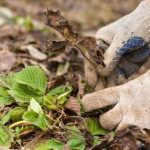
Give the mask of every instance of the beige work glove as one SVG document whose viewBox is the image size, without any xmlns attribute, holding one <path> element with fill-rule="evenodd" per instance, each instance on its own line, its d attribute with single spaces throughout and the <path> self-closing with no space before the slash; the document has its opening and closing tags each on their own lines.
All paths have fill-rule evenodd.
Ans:
<svg viewBox="0 0 150 150">
<path fill-rule="evenodd" d="M 96 34 L 96 39 L 100 49 L 104 51 L 104 62 L 106 66 L 104 69 L 101 65 L 98 65 L 97 70 L 92 66 L 93 65 L 86 60 L 85 61 L 85 75 L 87 82 L 91 88 L 95 89 L 95 91 L 99 90 L 104 88 L 103 87 L 102 82 L 100 76 L 108 77 L 107 78 L 107 87 L 109 87 L 126 83 L 126 79 L 137 70 L 148 60 L 150 53 L 149 47 L 150 37 L 150 3 L 146 1 L 142 1 L 139 5 L 133 12 L 128 15 L 127 15 L 115 22 L 107 26 L 100 29 Z"/>
<path fill-rule="evenodd" d="M 103 114 L 99 117 L 99 120 L 102 127 L 108 129 L 113 129 L 117 127 L 117 129 L 119 129 L 123 126 L 130 124 L 139 126 L 142 128 L 149 128 L 150 130 L 150 93 L 149 89 L 150 85 L 150 71 L 148 71 L 148 72 L 134 80 L 131 81 L 123 85 L 112 87 L 92 93 L 93 94 L 88 94 L 83 97 L 82 102 L 84 109 L 87 112 L 107 106 L 116 104 L 114 108 Z"/>
</svg>

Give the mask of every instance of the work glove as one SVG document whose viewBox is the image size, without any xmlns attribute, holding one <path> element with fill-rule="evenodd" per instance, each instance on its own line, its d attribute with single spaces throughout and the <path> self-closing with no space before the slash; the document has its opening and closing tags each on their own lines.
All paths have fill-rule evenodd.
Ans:
<svg viewBox="0 0 150 150">
<path fill-rule="evenodd" d="M 82 100 L 83 107 L 85 111 L 86 112 L 105 107 L 107 106 L 116 104 L 114 108 L 103 114 L 99 117 L 99 120 L 102 127 L 108 129 L 113 129 L 117 127 L 117 130 L 123 127 L 127 127 L 129 125 L 136 125 L 141 127 L 142 128 L 149 128 L 150 130 L 150 94 L 149 90 L 150 84 L 150 69 L 148 72 L 134 80 L 122 85 L 108 88 L 89 94 L 85 95 Z"/>
<path fill-rule="evenodd" d="M 107 87 L 110 87 L 126 83 L 126 79 L 130 76 L 137 70 L 148 60 L 150 53 L 149 45 L 150 39 L 150 3 L 146 1 L 142 1 L 139 5 L 133 12 L 128 15 L 127 15 L 115 22 L 109 25 L 98 30 L 96 34 L 96 40 L 98 45 L 100 49 L 104 51 L 104 60 L 105 68 L 104 68 L 100 65 L 99 64 L 96 70 L 91 63 L 86 60 L 85 61 L 85 75 L 88 85 L 96 91 L 104 88 L 100 76 L 107 77 Z"/>
</svg>

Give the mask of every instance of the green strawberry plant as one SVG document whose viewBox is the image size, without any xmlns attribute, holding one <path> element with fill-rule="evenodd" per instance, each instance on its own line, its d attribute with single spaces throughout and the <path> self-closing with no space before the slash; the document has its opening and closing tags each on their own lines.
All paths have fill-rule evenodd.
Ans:
<svg viewBox="0 0 150 150">
<path fill-rule="evenodd" d="M 3 109 L 0 113 L 0 146 L 3 146 L 9 148 L 13 142 L 18 142 L 18 144 L 21 144 L 20 140 L 22 136 L 37 130 L 41 130 L 41 132 L 54 134 L 57 133 L 62 132 L 61 138 L 58 140 L 55 136 L 49 139 L 46 143 L 42 143 L 41 145 L 36 148 L 37 150 L 44 149 L 63 149 L 65 145 L 69 146 L 72 149 L 78 149 L 82 150 L 88 145 L 86 141 L 87 140 L 84 136 L 81 131 L 81 125 L 80 127 L 75 123 L 71 123 L 71 125 L 64 124 L 63 119 L 69 117 L 65 114 L 64 107 L 65 103 L 67 102 L 73 89 L 70 85 L 65 85 L 59 86 L 52 90 L 47 92 L 47 78 L 44 72 L 40 67 L 30 66 L 17 73 L 11 73 L 7 76 L 0 76 L 0 82 L 2 86 L 0 88 L 0 105 Z M 89 118 L 85 120 L 87 125 L 87 129 L 95 140 L 93 142 L 98 144 L 100 141 L 98 135 L 105 135 L 108 133 L 102 129 L 99 124 L 98 120 L 94 120 Z"/>
</svg>

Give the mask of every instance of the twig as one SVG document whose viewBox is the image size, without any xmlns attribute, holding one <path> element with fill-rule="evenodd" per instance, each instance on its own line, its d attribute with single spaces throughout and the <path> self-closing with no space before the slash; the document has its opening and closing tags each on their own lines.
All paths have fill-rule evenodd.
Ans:
<svg viewBox="0 0 150 150">
<path fill-rule="evenodd" d="M 12 149 L 17 143 L 17 141 L 14 141 L 10 147 Z"/>
<path fill-rule="evenodd" d="M 39 135 L 38 138 L 40 138 L 47 133 L 50 129 L 48 127 L 48 129 Z"/>
<path fill-rule="evenodd" d="M 35 128 L 33 129 L 27 130 L 17 136 L 21 137 L 27 135 L 33 132 L 37 129 L 39 128 Z"/>
<path fill-rule="evenodd" d="M 52 128 L 57 124 L 60 118 L 62 118 L 63 114 L 61 114 L 57 119 L 52 126 Z"/>
</svg>

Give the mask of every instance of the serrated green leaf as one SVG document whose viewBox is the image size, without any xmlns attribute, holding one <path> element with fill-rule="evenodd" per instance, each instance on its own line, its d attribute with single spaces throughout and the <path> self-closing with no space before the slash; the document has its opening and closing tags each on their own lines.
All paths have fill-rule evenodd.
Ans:
<svg viewBox="0 0 150 150">
<path fill-rule="evenodd" d="M 52 96 L 54 96 L 65 92 L 66 86 L 59 86 L 57 87 L 48 93 L 49 94 Z"/>
<path fill-rule="evenodd" d="M 59 108 L 57 106 L 52 104 L 53 105 L 47 105 L 48 108 L 52 110 L 57 110 Z"/>
<path fill-rule="evenodd" d="M 47 94 L 44 99 L 45 100 L 46 100 L 51 104 L 55 104 L 55 101 L 53 97 L 49 94 Z"/>
<path fill-rule="evenodd" d="M 23 119 L 30 122 L 36 126 L 40 127 L 41 129 L 46 130 L 47 124 L 48 121 L 49 123 L 48 117 L 47 119 L 46 115 L 42 114 L 39 114 L 33 111 L 27 111 L 25 114 L 24 112 Z"/>
<path fill-rule="evenodd" d="M 10 118 L 11 112 L 11 110 L 9 110 L 5 112 L 1 115 L 0 116 L 0 123 L 4 125 Z"/>
<path fill-rule="evenodd" d="M 57 110 L 58 109 L 54 101 L 54 98 L 49 94 L 47 94 L 44 99 L 43 104 L 50 109 L 55 110 Z"/>
<path fill-rule="evenodd" d="M 60 97 L 62 98 L 58 99 L 57 104 L 62 105 L 68 100 L 66 97 Z"/>
<path fill-rule="evenodd" d="M 22 117 L 23 115 L 26 111 L 26 109 L 21 107 L 16 107 L 11 110 L 10 121 L 11 119 L 13 123 L 14 122 L 22 120 Z"/>
<path fill-rule="evenodd" d="M 87 127 L 89 131 L 90 131 L 92 135 L 107 135 L 108 133 L 100 126 L 98 118 L 87 118 L 86 121 Z"/>
<path fill-rule="evenodd" d="M 36 91 L 28 86 L 23 84 L 15 84 L 9 91 L 8 89 L 9 94 L 18 102 L 28 102 L 28 104 L 33 97 L 39 102 L 43 101 L 42 100 L 41 96 L 36 93 Z"/>
<path fill-rule="evenodd" d="M 70 148 L 77 150 L 84 150 L 86 145 L 86 144 L 81 141 L 82 140 L 76 139 L 72 139 L 68 141 L 67 144 Z"/>
<path fill-rule="evenodd" d="M 9 89 L 2 87 L 0 89 L 0 105 L 9 105 L 13 103 L 14 102 L 15 102 L 14 98 L 10 96 L 8 92 L 6 91 Z"/>
<path fill-rule="evenodd" d="M 25 68 L 21 71 L 15 75 L 15 80 L 19 83 L 27 85 L 33 88 L 38 94 L 39 95 L 41 95 L 45 93 L 47 86 L 47 79 L 43 71 L 43 70 L 38 67 L 34 66 L 30 66 L 26 68 Z"/>
<path fill-rule="evenodd" d="M 61 150 L 64 148 L 64 144 L 54 139 L 51 139 L 51 140 L 47 142 L 46 146 L 50 149 L 54 149 Z"/>
<path fill-rule="evenodd" d="M 11 142 L 13 142 L 13 140 L 10 130 L 5 126 L 1 124 L 0 125 L 0 146 L 3 146 L 9 148 L 11 146 Z"/>
<path fill-rule="evenodd" d="M 48 95 L 49 95 L 53 96 L 58 95 L 57 98 L 58 100 L 62 98 L 63 97 L 68 96 L 66 95 L 70 94 L 73 89 L 71 86 L 60 86 L 56 88 L 49 92 Z"/>
<path fill-rule="evenodd" d="M 85 142 L 85 139 L 82 135 L 79 129 L 75 126 L 66 126 L 67 132 L 66 133 L 68 138 L 71 139 L 78 139 L 83 142 Z"/>
<path fill-rule="evenodd" d="M 30 102 L 30 106 L 31 108 L 34 112 L 44 114 L 44 113 L 41 107 L 37 101 L 36 102 L 34 98 L 32 98 Z"/>
<path fill-rule="evenodd" d="M 66 91 L 58 96 L 57 99 L 61 99 L 59 98 L 64 97 L 71 93 L 71 91 L 74 89 L 70 86 L 67 86 Z"/>
</svg>

